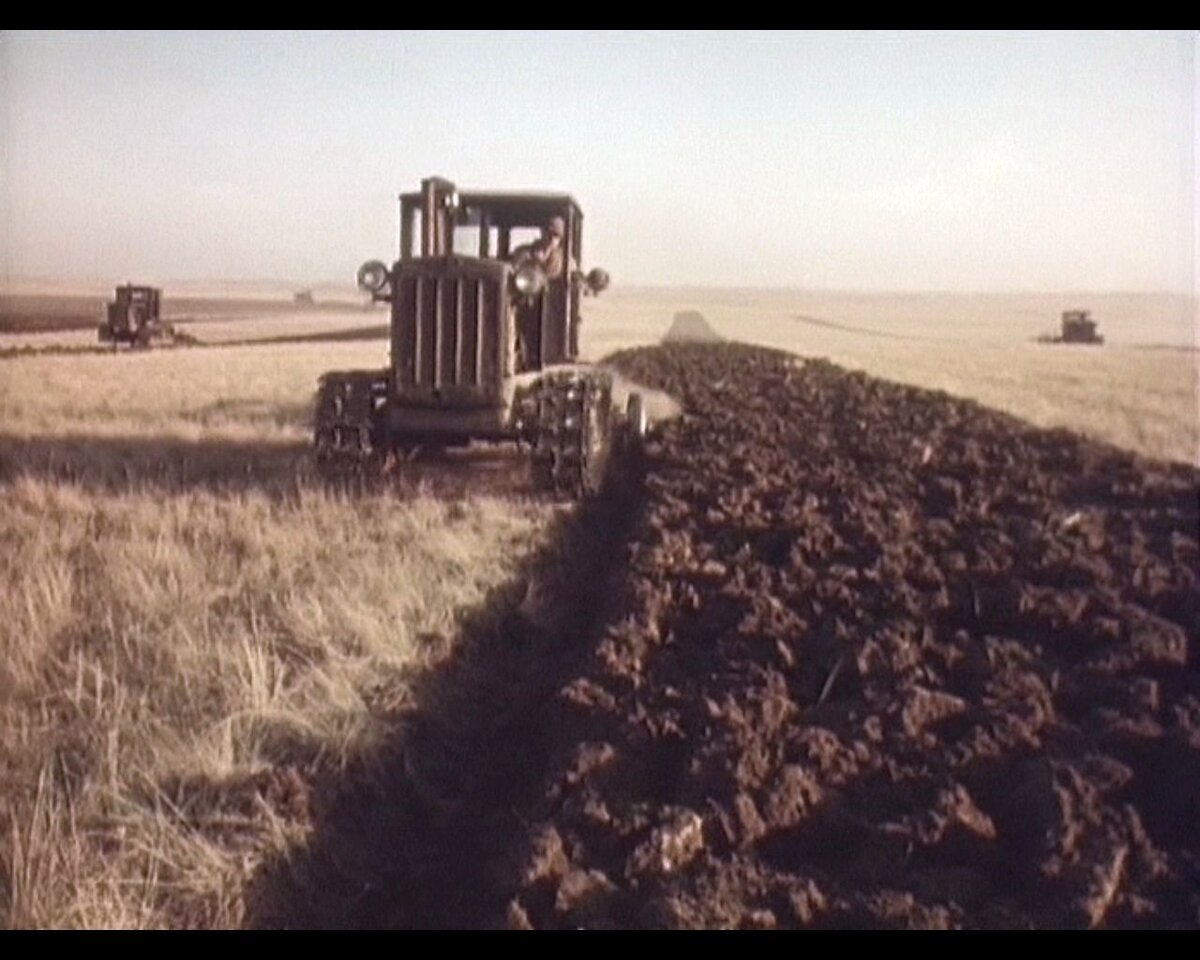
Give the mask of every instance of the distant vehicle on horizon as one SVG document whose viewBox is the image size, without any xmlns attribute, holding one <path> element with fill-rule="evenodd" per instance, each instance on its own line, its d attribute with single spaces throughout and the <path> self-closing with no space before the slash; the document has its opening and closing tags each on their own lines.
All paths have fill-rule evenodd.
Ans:
<svg viewBox="0 0 1200 960">
<path fill-rule="evenodd" d="M 162 320 L 160 311 L 161 289 L 152 287 L 128 284 L 116 287 L 113 302 L 107 303 L 105 319 L 98 327 L 98 338 L 101 343 L 111 343 L 116 346 L 124 342 L 132 347 L 149 348 L 155 340 L 175 340 L 175 331 L 172 325 Z"/>
<path fill-rule="evenodd" d="M 1062 313 L 1061 324 L 1061 332 L 1058 336 L 1044 335 L 1038 338 L 1038 342 L 1051 343 L 1089 344 L 1096 345 L 1103 344 L 1105 338 L 1097 332 L 1097 322 L 1091 319 L 1090 310 L 1069 310 Z"/>
</svg>

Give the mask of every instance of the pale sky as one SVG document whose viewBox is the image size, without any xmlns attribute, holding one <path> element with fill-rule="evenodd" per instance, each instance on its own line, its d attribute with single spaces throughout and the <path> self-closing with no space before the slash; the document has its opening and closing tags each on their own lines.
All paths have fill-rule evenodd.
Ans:
<svg viewBox="0 0 1200 960">
<path fill-rule="evenodd" d="M 56 276 L 91 280 L 272 279 L 305 282 L 350 281 L 360 261 L 396 254 L 396 196 L 435 172 L 469 188 L 565 190 L 575 195 L 585 211 L 584 267 L 605 266 L 619 283 L 816 287 L 833 289 L 982 291 L 1161 290 L 1192 292 L 1195 285 L 1196 33 L 855 34 L 409 34 L 371 33 L 200 33 L 130 34 L 0 32 L 0 266 L 5 278 Z"/>
</svg>

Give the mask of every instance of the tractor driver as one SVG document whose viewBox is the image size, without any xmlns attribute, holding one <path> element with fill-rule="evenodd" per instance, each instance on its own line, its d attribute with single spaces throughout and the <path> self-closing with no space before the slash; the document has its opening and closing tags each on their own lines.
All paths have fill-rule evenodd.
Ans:
<svg viewBox="0 0 1200 960">
<path fill-rule="evenodd" d="M 566 275 L 565 220 L 560 216 L 554 216 L 544 226 L 539 240 L 519 247 L 510 254 L 510 261 L 515 265 L 531 260 L 539 264 L 545 272 L 548 283 L 562 278 Z M 541 314 L 540 297 L 514 306 L 513 324 L 514 352 L 518 371 L 530 369 L 533 365 L 531 355 L 533 350 L 532 337 Z"/>
<path fill-rule="evenodd" d="M 511 259 L 515 264 L 531 258 L 539 263 L 545 271 L 548 280 L 554 280 L 563 276 L 565 263 L 564 245 L 565 229 L 565 222 L 562 217 L 556 216 L 549 220 L 543 228 L 541 238 L 533 243 L 524 245 L 514 250 Z"/>
</svg>

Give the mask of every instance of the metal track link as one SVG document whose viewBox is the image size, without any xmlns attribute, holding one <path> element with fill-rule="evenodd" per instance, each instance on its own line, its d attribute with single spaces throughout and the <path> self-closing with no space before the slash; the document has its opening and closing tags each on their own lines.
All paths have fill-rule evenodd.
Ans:
<svg viewBox="0 0 1200 960">
<path fill-rule="evenodd" d="M 341 479 L 367 476 L 374 472 L 381 455 L 374 415 L 378 386 L 373 375 L 355 372 L 350 374 L 332 374 L 322 378 L 318 393 L 314 431 L 315 455 L 318 469 L 327 479 Z"/>
<path fill-rule="evenodd" d="M 535 481 L 539 487 L 576 498 L 596 493 L 601 486 L 609 452 L 612 422 L 611 378 L 605 373 L 581 373 L 572 371 L 547 375 L 539 384 L 537 398 L 536 431 L 532 461 Z"/>
</svg>

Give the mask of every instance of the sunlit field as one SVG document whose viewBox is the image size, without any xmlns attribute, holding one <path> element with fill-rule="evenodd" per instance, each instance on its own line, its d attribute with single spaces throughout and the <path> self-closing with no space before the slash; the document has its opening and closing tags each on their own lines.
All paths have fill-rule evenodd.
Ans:
<svg viewBox="0 0 1200 960">
<path fill-rule="evenodd" d="M 0 897 L 6 926 L 230 926 L 245 919 L 244 886 L 264 858 L 302 840 L 311 823 L 304 786 L 315 770 L 363 762 L 383 739 L 410 677 L 449 654 L 459 623 L 495 589 L 515 581 L 524 558 L 546 543 L 551 521 L 565 510 L 524 493 L 519 472 L 468 461 L 448 482 L 424 479 L 357 497 L 329 491 L 315 479 L 309 453 L 313 391 L 321 371 L 386 366 L 387 340 L 339 338 L 387 320 L 383 312 L 277 311 L 246 319 L 210 319 L 190 325 L 207 342 L 329 334 L 328 341 L 104 353 L 38 354 L 0 359 L 0 474 L 3 593 L 0 597 L 0 777 Z M 721 335 L 823 357 L 879 376 L 966 396 L 1045 426 L 1067 426 L 1150 456 L 1197 461 L 1196 360 L 1189 303 L 1167 298 L 883 297 L 616 289 L 588 302 L 581 343 L 588 358 L 660 339 L 678 310 L 698 310 Z M 1091 308 L 1109 342 L 1101 347 L 1046 346 L 1032 338 L 1056 330 L 1060 311 L 1078 305 Z M 94 331 L 41 335 L 90 346 Z"/>
<path fill-rule="evenodd" d="M 0 367 L 0 539 L 6 545 L 0 560 L 0 757 L 0 899 L 4 926 L 230 926 L 242 922 L 242 887 L 265 856 L 301 839 L 310 822 L 302 785 L 318 770 L 370 759 L 409 674 L 446 656 L 463 612 L 479 607 L 490 590 L 511 580 L 523 557 L 539 544 L 556 506 L 461 486 L 457 493 L 415 484 L 400 491 L 353 497 L 327 491 L 314 480 L 308 458 L 309 406 L 318 373 L 328 368 L 382 365 L 387 347 L 378 344 L 162 351 L 128 355 L 39 356 L 5 360 Z"/>
<path fill-rule="evenodd" d="M 659 341 L 677 311 L 696 310 L 722 335 L 820 357 L 891 380 L 966 396 L 1043 426 L 1065 426 L 1153 457 L 1190 461 L 1198 459 L 1197 322 L 1194 302 L 1180 296 L 1121 294 L 1065 295 L 905 295 L 808 293 L 801 291 L 618 288 L 588 302 L 580 341 L 586 357 L 596 359 L 617 348 Z M 385 364 L 386 309 L 299 309 L 283 301 L 279 289 L 250 288 L 264 305 L 257 313 L 245 292 L 222 309 L 215 290 L 197 286 L 191 302 L 207 304 L 207 311 L 174 318 L 178 329 L 201 345 L 264 341 L 377 342 Z M 0 350 L 96 350 L 95 329 L 0 333 Z M 1063 309 L 1090 308 L 1107 342 L 1097 347 L 1037 343 L 1038 336 L 1057 334 Z M 66 301 L 43 291 L 24 297 L 30 303 L 43 296 L 50 314 Z M 354 294 L 332 289 L 328 295 L 343 303 Z"/>
<path fill-rule="evenodd" d="M 279 286 L 245 284 L 216 287 L 200 284 L 178 284 L 163 290 L 162 319 L 199 343 L 224 343 L 354 332 L 386 323 L 386 311 L 378 305 L 370 307 L 363 296 L 352 288 L 328 287 L 311 291 L 314 303 L 296 304 L 289 293 Z M 94 285 L 55 290 L 50 284 L 25 282 L 0 288 L 0 351 L 98 348 L 97 327 L 105 316 L 105 304 L 113 299 L 113 289 L 102 290 Z"/>
<path fill-rule="evenodd" d="M 584 347 L 595 356 L 621 345 L 658 341 L 677 310 L 699 310 L 720 335 L 819 357 L 887 379 L 967 397 L 1045 427 L 1067 427 L 1149 456 L 1191 462 L 1200 461 L 1195 304 L 1182 297 L 1122 295 L 858 295 L 812 294 L 784 292 L 685 290 L 633 290 L 600 297 L 592 307 L 593 322 L 585 328 Z M 1107 341 L 1101 346 L 1037 344 L 1038 335 L 1058 333 L 1063 309 L 1090 309 Z"/>
</svg>

